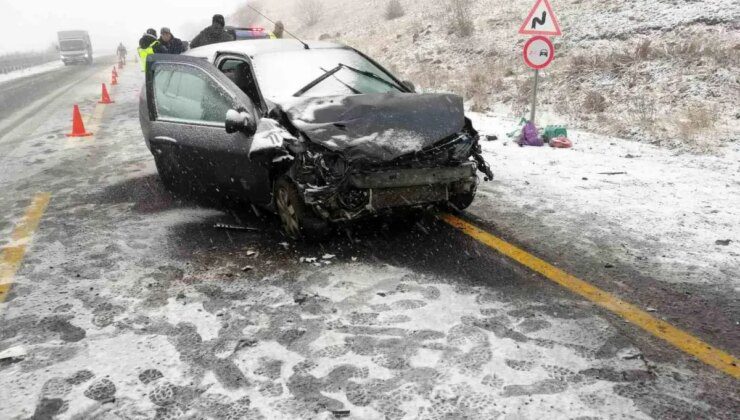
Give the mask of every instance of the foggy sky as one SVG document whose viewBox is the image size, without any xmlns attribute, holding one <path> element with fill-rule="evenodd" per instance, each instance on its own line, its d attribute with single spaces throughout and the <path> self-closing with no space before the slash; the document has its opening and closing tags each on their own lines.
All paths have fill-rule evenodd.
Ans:
<svg viewBox="0 0 740 420">
<path fill-rule="evenodd" d="M 56 33 L 61 30 L 82 29 L 89 31 L 95 51 L 99 53 L 112 53 L 119 42 L 124 42 L 130 51 L 135 50 L 140 36 L 150 26 L 158 31 L 163 26 L 169 27 L 175 35 L 184 39 L 189 39 L 210 22 L 211 16 L 217 12 L 227 16 L 234 12 L 238 4 L 247 2 L 243 0 L 0 0 L 0 53 L 31 50 L 42 50 L 56 42 Z"/>
</svg>

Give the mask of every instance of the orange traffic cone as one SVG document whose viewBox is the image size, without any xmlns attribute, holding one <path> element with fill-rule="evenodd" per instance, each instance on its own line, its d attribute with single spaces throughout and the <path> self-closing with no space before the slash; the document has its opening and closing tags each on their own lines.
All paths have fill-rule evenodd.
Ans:
<svg viewBox="0 0 740 420">
<path fill-rule="evenodd" d="M 116 77 L 118 77 L 118 74 L 116 70 L 116 68 L 114 65 L 112 72 L 112 74 Z"/>
<path fill-rule="evenodd" d="M 92 133 L 86 131 L 84 125 L 78 105 L 74 105 L 73 114 L 73 123 L 72 132 L 65 135 L 68 137 L 83 137 L 92 136 Z"/>
<path fill-rule="evenodd" d="M 112 78 L 111 85 L 115 85 L 114 86 L 118 84 L 117 80 L 117 76 L 114 74 L 113 73 Z"/>
<path fill-rule="evenodd" d="M 111 99 L 107 90 L 107 88 L 105 84 L 103 82 L 102 87 L 102 93 L 101 100 L 97 103 L 104 104 L 110 104 L 115 102 L 111 100 Z"/>
</svg>

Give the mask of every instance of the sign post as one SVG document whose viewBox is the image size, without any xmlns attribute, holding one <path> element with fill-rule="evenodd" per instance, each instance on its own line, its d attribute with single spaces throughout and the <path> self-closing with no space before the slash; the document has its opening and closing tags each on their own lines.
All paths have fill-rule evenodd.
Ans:
<svg viewBox="0 0 740 420">
<path fill-rule="evenodd" d="M 530 117 L 530 122 L 535 123 L 536 110 L 537 96 L 537 92 L 539 76 L 539 69 L 534 70 L 534 81 L 532 97 L 532 101 Z"/>
<path fill-rule="evenodd" d="M 534 70 L 534 78 L 530 119 L 531 123 L 535 123 L 538 82 L 539 84 L 539 70 L 546 68 L 553 61 L 555 53 L 553 44 L 547 36 L 558 36 L 562 35 L 561 29 L 557 19 L 548 0 L 537 0 L 519 30 L 519 34 L 526 35 L 535 35 L 525 43 L 523 54 L 525 63 Z"/>
<path fill-rule="evenodd" d="M 536 36 L 527 41 L 524 47 L 523 54 L 525 63 L 534 70 L 534 83 L 532 97 L 532 105 L 531 109 L 530 122 L 534 123 L 535 119 L 536 102 L 539 77 L 539 70 L 547 67 L 554 60 L 554 46 L 550 40 L 544 36 Z"/>
</svg>

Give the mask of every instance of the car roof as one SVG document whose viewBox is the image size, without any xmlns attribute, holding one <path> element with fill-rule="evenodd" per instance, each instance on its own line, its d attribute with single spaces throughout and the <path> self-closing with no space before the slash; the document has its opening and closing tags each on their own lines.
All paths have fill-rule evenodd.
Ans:
<svg viewBox="0 0 740 420">
<path fill-rule="evenodd" d="M 185 55 L 205 58 L 211 61 L 215 59 L 216 55 L 220 53 L 234 53 L 246 55 L 252 57 L 259 55 L 278 52 L 299 51 L 305 49 L 304 45 L 299 41 L 292 39 L 258 39 L 254 40 L 243 40 L 212 44 L 205 46 L 192 49 L 186 52 Z M 319 41 L 312 41 L 307 43 L 310 49 L 350 49 L 347 46 L 339 43 Z"/>
</svg>

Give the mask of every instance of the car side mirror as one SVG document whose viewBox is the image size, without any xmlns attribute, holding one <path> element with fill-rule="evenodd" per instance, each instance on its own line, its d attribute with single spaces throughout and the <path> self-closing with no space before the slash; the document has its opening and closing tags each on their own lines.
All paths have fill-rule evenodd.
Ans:
<svg viewBox="0 0 740 420">
<path fill-rule="evenodd" d="M 415 93 L 416 91 L 416 89 L 414 83 L 410 81 L 403 81 L 402 83 L 410 92 Z"/>
<path fill-rule="evenodd" d="M 249 113 L 245 111 L 239 111 L 231 109 L 226 113 L 225 126 L 226 133 L 232 134 L 237 132 L 241 132 L 247 135 L 253 135 L 256 130 L 256 126 Z"/>
</svg>

